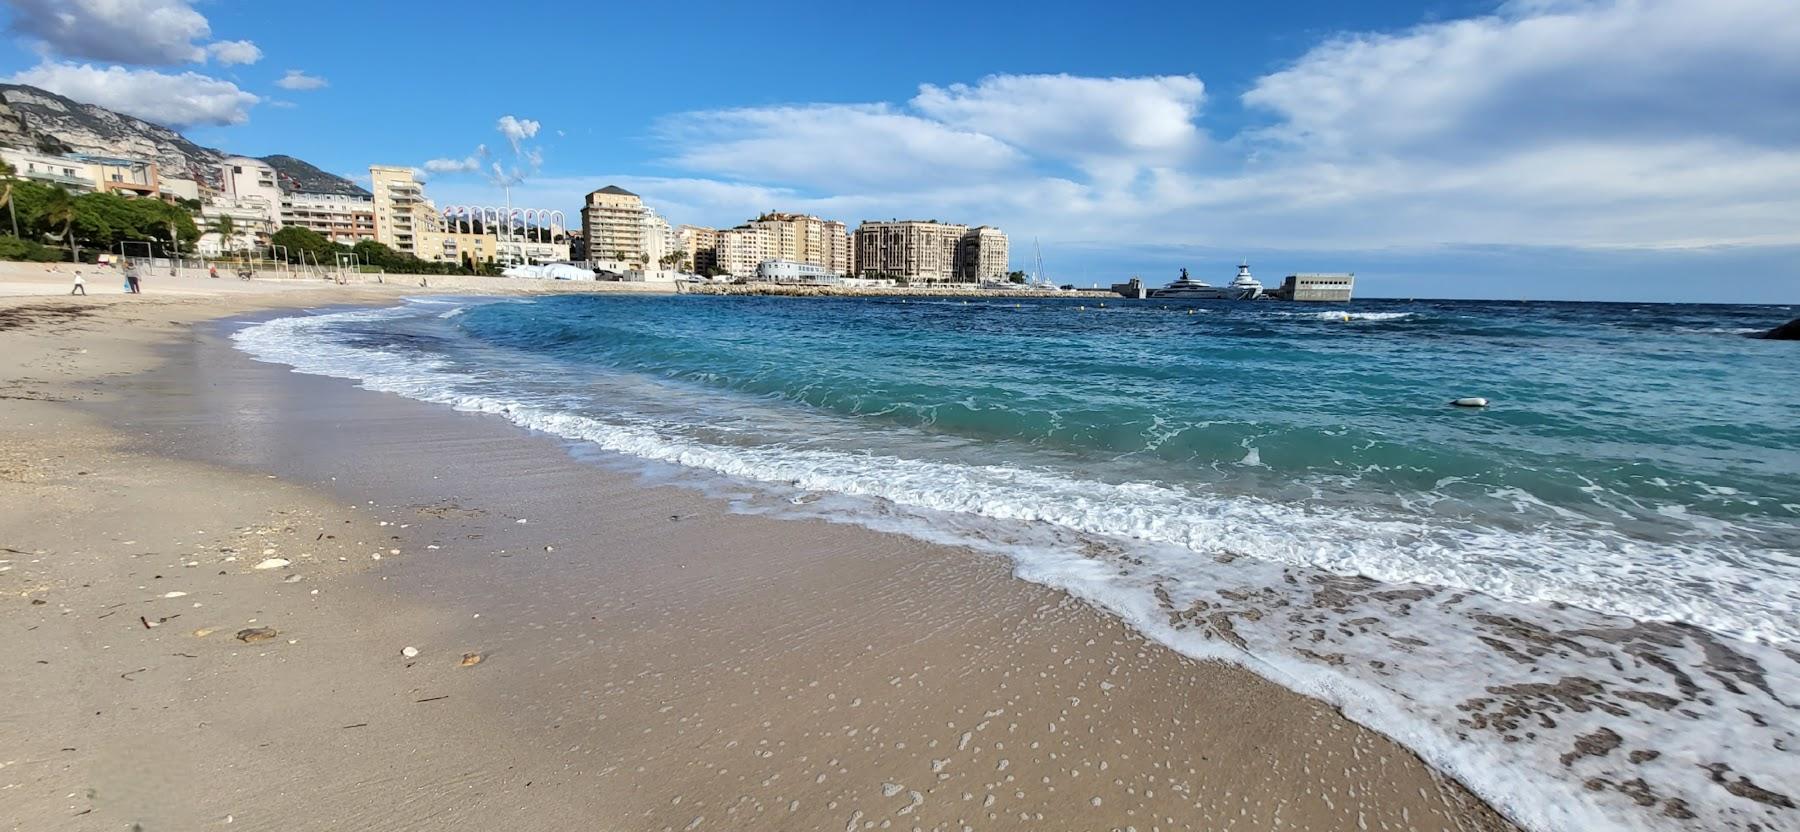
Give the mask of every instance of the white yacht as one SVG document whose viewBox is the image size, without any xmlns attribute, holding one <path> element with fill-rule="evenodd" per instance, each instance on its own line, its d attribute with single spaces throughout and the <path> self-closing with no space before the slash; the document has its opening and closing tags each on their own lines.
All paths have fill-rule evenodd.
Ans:
<svg viewBox="0 0 1800 832">
<path fill-rule="evenodd" d="M 1264 289 L 1263 285 L 1252 276 L 1246 261 L 1240 263 L 1237 275 L 1226 288 L 1227 293 L 1230 298 L 1236 300 L 1256 300 L 1262 296 Z"/>
<path fill-rule="evenodd" d="M 1251 300 L 1261 298 L 1264 290 L 1262 284 L 1252 276 L 1246 262 L 1238 266 L 1238 273 L 1231 283 L 1224 287 L 1218 287 L 1190 278 L 1186 269 L 1182 269 L 1179 279 L 1161 288 L 1149 290 L 1147 297 L 1163 299 Z M 1115 286 L 1113 291 L 1120 291 L 1121 286 Z"/>
<path fill-rule="evenodd" d="M 1190 278 L 1187 269 L 1183 267 L 1177 280 L 1163 287 L 1150 290 L 1147 297 L 1158 299 L 1227 299 L 1232 297 L 1225 288 L 1216 287 L 1204 282 Z"/>
</svg>

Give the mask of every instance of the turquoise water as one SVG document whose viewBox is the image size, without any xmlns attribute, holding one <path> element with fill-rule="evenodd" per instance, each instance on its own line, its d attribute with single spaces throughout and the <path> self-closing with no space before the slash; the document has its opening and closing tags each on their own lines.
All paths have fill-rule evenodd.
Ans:
<svg viewBox="0 0 1800 832">
<path fill-rule="evenodd" d="M 1793 344 L 1743 338 L 1800 314 L 1786 307 L 1360 301 L 1348 306 L 1154 301 L 564 297 L 522 302 L 458 301 L 278 320 L 239 333 L 239 344 L 258 357 L 461 409 L 498 413 L 594 452 L 673 465 L 761 489 L 742 509 L 827 518 L 974 546 L 1011 557 L 1021 577 L 1067 589 L 1189 655 L 1239 662 L 1403 741 L 1533 828 L 1800 828 L 1794 809 L 1720 785 L 1742 775 L 1775 794 L 1800 779 L 1800 685 L 1800 354 Z M 1605 729 L 1623 738 L 1618 753 L 1563 763 L 1574 739 Z M 1460 396 L 1487 396 L 1486 410 L 1449 407 Z"/>
</svg>

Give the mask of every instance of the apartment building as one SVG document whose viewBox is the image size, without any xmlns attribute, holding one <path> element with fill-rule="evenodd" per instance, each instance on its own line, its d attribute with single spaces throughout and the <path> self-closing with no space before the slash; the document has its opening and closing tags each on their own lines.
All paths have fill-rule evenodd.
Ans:
<svg viewBox="0 0 1800 832">
<path fill-rule="evenodd" d="M 371 166 L 371 199 L 376 241 L 399 252 L 420 256 L 419 233 L 436 230 L 441 223 L 435 209 L 424 196 L 423 187 L 417 180 L 411 167 L 396 166 Z"/>
<path fill-rule="evenodd" d="M 717 267 L 718 230 L 711 228 L 681 224 L 676 230 L 678 245 L 684 256 L 681 268 L 694 273 L 707 274 Z"/>
<path fill-rule="evenodd" d="M 581 211 L 582 231 L 590 262 L 610 270 L 622 272 L 645 262 L 645 207 L 639 196 L 616 186 L 611 185 L 588 193 Z"/>
<path fill-rule="evenodd" d="M 281 227 L 295 226 L 310 229 L 337 243 L 352 245 L 359 241 L 376 239 L 376 225 L 373 199 L 366 197 L 337 194 L 289 193 L 283 196 L 281 204 Z"/>
<path fill-rule="evenodd" d="M 856 229 L 855 252 L 858 274 L 862 276 L 887 276 L 926 282 L 949 282 L 958 280 L 959 246 L 969 228 L 965 225 L 913 220 L 865 221 Z"/>
<path fill-rule="evenodd" d="M 780 259 L 780 236 L 775 226 L 754 223 L 717 231 L 715 256 L 717 268 L 725 274 L 742 278 L 754 277 L 757 273 L 757 268 L 764 260 Z"/>
<path fill-rule="evenodd" d="M 959 279 L 968 282 L 977 282 L 1004 279 L 1009 269 L 1008 238 L 1000 229 L 988 226 L 979 226 L 966 231 L 959 240 L 957 258 Z"/>
<path fill-rule="evenodd" d="M 58 155 L 17 148 L 0 148 L 0 157 L 13 167 L 17 176 L 59 186 L 74 193 L 108 192 L 131 196 L 159 197 L 161 193 L 158 166 L 148 160 L 80 154 Z"/>
</svg>

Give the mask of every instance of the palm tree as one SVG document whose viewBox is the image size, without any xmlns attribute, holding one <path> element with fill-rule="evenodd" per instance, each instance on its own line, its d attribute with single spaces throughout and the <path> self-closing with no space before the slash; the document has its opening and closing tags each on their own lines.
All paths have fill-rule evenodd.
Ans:
<svg viewBox="0 0 1800 832">
<path fill-rule="evenodd" d="M 235 223 L 230 215 L 222 215 L 213 222 L 211 230 L 219 234 L 221 238 L 220 245 L 221 252 L 229 251 L 235 231 Z"/>
<path fill-rule="evenodd" d="M 61 224 L 62 230 L 53 236 L 58 239 L 65 239 L 70 247 L 73 262 L 79 263 L 79 250 L 73 235 L 73 224 L 76 218 L 76 208 L 74 200 L 67 191 L 59 187 L 49 190 L 42 219 L 51 226 Z"/>
</svg>

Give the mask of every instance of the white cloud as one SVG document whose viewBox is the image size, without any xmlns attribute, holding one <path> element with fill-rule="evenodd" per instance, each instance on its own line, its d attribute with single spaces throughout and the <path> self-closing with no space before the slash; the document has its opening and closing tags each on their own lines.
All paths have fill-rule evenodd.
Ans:
<svg viewBox="0 0 1800 832">
<path fill-rule="evenodd" d="M 764 178 L 786 185 L 822 188 L 904 185 L 922 180 L 970 181 L 1016 167 L 1025 159 L 1018 151 L 995 137 L 954 127 L 878 105 L 824 105 L 737 109 L 683 114 L 661 122 L 659 132 L 677 148 L 673 162 L 692 170 L 747 179 Z"/>
<path fill-rule="evenodd" d="M 472 155 L 461 159 L 441 158 L 428 160 L 422 167 L 426 172 L 434 174 L 445 173 L 470 173 L 479 171 L 482 167 L 482 160 L 479 155 Z"/>
<path fill-rule="evenodd" d="M 171 127 L 239 124 L 248 120 L 248 110 L 261 99 L 226 81 L 191 72 L 177 74 L 70 63 L 46 62 L 12 76 L 8 81 L 36 86 L 81 102 L 94 104 Z"/>
<path fill-rule="evenodd" d="M 10 28 L 17 33 L 40 41 L 44 50 L 55 56 L 150 65 L 168 65 L 204 61 L 207 52 L 195 43 L 210 36 L 209 22 L 185 0 L 8 0 L 13 10 Z"/>
<path fill-rule="evenodd" d="M 236 41 L 220 41 L 209 44 L 206 48 L 208 54 L 222 65 L 226 66 L 255 64 L 263 57 L 262 50 L 249 40 L 238 40 Z"/>
<path fill-rule="evenodd" d="M 1087 78 L 1065 75 L 993 75 L 973 85 L 955 84 L 945 87 L 923 85 L 911 104 L 917 111 L 946 125 L 991 136 L 1039 156 L 1079 162 L 1098 159 L 1129 159 L 1137 162 L 1174 161 L 1195 149 L 1203 137 L 1195 121 L 1204 97 L 1204 84 L 1193 76 L 1166 76 L 1135 78 Z"/>
<path fill-rule="evenodd" d="M 293 91 L 308 91 L 320 89 L 328 86 L 327 80 L 321 77 L 309 75 L 300 70 L 290 69 L 279 79 L 274 83 L 281 88 Z"/>
<path fill-rule="evenodd" d="M 686 113 L 659 124 L 671 164 L 692 175 L 653 182 L 643 191 L 713 217 L 744 208 L 746 197 L 836 211 L 846 219 L 914 214 L 988 223 L 1070 244 L 1142 241 L 1191 246 L 1363 249 L 1490 245 L 1656 248 L 1800 242 L 1800 39 L 1800 1 L 1779 0 L 1526 0 L 1481 17 L 1422 25 L 1395 33 L 1340 33 L 1252 84 L 1242 100 L 1251 126 L 1227 137 L 1207 135 L 1204 85 L 1194 77 L 993 76 L 968 84 L 924 85 L 908 103 L 790 105 Z"/>
<path fill-rule="evenodd" d="M 497 122 L 497 128 L 508 141 L 516 154 L 521 152 L 521 145 L 524 140 L 535 137 L 539 131 L 541 126 L 539 122 L 529 119 L 519 119 L 509 114 L 501 117 Z"/>
</svg>

